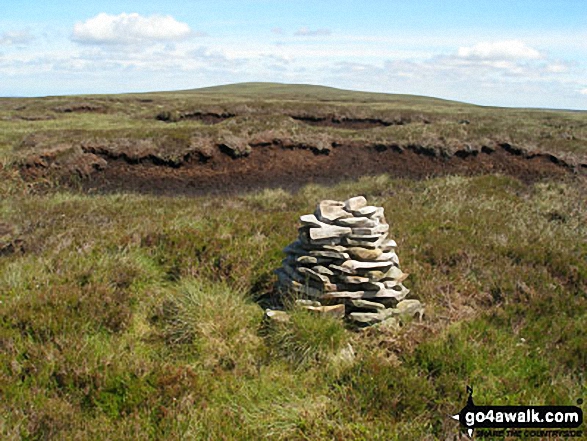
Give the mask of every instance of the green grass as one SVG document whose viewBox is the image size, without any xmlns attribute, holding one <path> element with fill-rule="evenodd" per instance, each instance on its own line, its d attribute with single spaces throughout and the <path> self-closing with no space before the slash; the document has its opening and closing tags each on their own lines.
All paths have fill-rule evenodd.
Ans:
<svg viewBox="0 0 587 441">
<path fill-rule="evenodd" d="M 23 157 L 58 148 L 62 155 L 74 154 L 81 142 L 101 142 L 115 152 L 145 149 L 172 160 L 187 152 L 193 139 L 235 136 L 249 141 L 262 134 L 299 140 L 338 139 L 409 143 L 442 147 L 498 141 L 551 152 L 574 161 L 587 162 L 587 117 L 584 113 L 488 108 L 421 97 L 362 93 L 312 86 L 250 83 L 189 91 L 109 96 L 48 97 L 41 99 L 0 99 L 0 435 L 1 439 L 246 439 L 451 439 L 459 430 L 449 417 L 466 403 L 465 385 L 474 386 L 476 404 L 573 404 L 587 393 L 587 184 L 581 178 L 528 184 L 505 176 L 449 177 L 419 181 L 401 180 L 385 175 L 344 182 L 332 187 L 307 185 L 294 194 L 279 188 L 235 196 L 159 197 L 134 194 L 89 195 L 65 190 L 47 178 L 23 181 L 18 168 Z M 272 288 L 285 246 L 296 238 L 298 216 L 311 212 L 320 199 L 343 199 L 360 194 L 384 208 L 412 294 L 426 305 L 424 320 L 407 323 L 399 330 L 372 327 L 359 333 L 334 320 L 294 309 L 288 324 L 266 322 L 260 305 Z M 361 118 L 405 118 L 418 122 L 364 130 L 309 126 L 286 116 L 305 114 Z M 157 121 L 155 115 L 164 112 L 231 112 L 239 115 L 212 127 L 195 120 Z M 349 343 L 356 356 L 348 357 Z"/>
<path fill-rule="evenodd" d="M 231 197 L 174 198 L 119 194 L 106 196 L 77 194 L 54 189 L 41 195 L 5 170 L 0 205 L 1 222 L 11 226 L 11 240 L 20 240 L 24 251 L 0 256 L 0 433 L 4 439 L 447 439 L 459 430 L 448 416 L 465 405 L 465 385 L 473 385 L 477 404 L 573 404 L 587 393 L 585 373 L 587 368 L 587 225 L 587 188 L 581 180 L 527 184 L 503 176 L 450 177 L 421 181 L 397 180 L 387 176 L 370 177 L 329 188 L 313 185 L 292 194 L 278 189 Z M 411 274 L 405 283 L 426 306 L 424 321 L 409 323 L 398 332 L 388 329 L 349 330 L 335 321 L 294 311 L 290 325 L 267 325 L 256 301 L 270 290 L 282 257 L 281 249 L 296 237 L 297 216 L 312 211 L 318 199 L 341 199 L 363 193 L 371 203 L 384 205 L 403 269 Z M 357 356 L 342 365 L 336 355 L 350 343 Z"/>
</svg>

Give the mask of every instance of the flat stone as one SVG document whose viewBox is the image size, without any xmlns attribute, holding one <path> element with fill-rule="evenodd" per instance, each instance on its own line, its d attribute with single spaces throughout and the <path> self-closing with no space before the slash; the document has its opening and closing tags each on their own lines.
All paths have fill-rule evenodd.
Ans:
<svg viewBox="0 0 587 441">
<path fill-rule="evenodd" d="M 342 218 L 337 220 L 336 222 L 338 225 L 350 227 L 356 227 L 373 228 L 378 225 L 377 221 L 370 219 L 366 217 L 351 217 L 347 218 Z"/>
<path fill-rule="evenodd" d="M 360 289 L 366 291 L 376 291 L 383 290 L 387 289 L 383 283 L 375 281 L 370 281 L 366 282 L 360 286 Z"/>
<path fill-rule="evenodd" d="M 354 312 L 349 314 L 349 319 L 354 322 L 365 325 L 370 325 L 374 324 L 379 323 L 383 320 L 379 313 L 371 312 Z"/>
<path fill-rule="evenodd" d="M 300 216 L 300 222 L 304 225 L 310 226 L 313 227 L 320 227 L 323 223 L 318 220 L 314 214 L 308 214 Z"/>
<path fill-rule="evenodd" d="M 342 273 L 352 275 L 356 274 L 357 273 L 353 270 L 339 265 L 331 264 L 330 263 L 329 268 L 332 270 Z"/>
<path fill-rule="evenodd" d="M 354 211 L 353 209 L 352 214 L 356 216 L 361 216 L 370 217 L 376 213 L 380 208 L 381 207 L 371 206 L 366 206 Z"/>
<path fill-rule="evenodd" d="M 385 283 L 393 283 L 395 284 L 403 282 L 409 275 L 408 273 L 404 273 L 401 269 L 396 266 L 392 266 L 389 271 L 385 274 L 384 278 L 387 279 L 392 279 L 384 282 Z"/>
<path fill-rule="evenodd" d="M 295 304 L 299 306 L 314 306 L 312 307 L 322 306 L 320 302 L 319 301 L 304 299 L 299 299 L 295 301 Z"/>
<path fill-rule="evenodd" d="M 333 317 L 342 319 L 345 315 L 345 304 L 336 304 L 338 305 L 322 306 L 302 306 L 303 309 L 314 312 Z"/>
<path fill-rule="evenodd" d="M 313 269 L 316 273 L 328 276 L 330 276 L 334 275 L 333 271 L 332 271 L 328 268 L 321 265 L 317 265 L 317 266 L 312 267 L 312 271 Z"/>
<path fill-rule="evenodd" d="M 359 276 L 341 276 L 340 279 L 343 283 L 351 284 L 355 284 L 368 283 L 370 280 L 368 278 Z"/>
<path fill-rule="evenodd" d="M 316 257 L 320 257 L 334 259 L 342 260 L 349 259 L 349 254 L 341 252 L 325 250 L 322 251 L 318 250 L 314 250 L 309 252 L 310 256 Z"/>
<path fill-rule="evenodd" d="M 344 202 L 344 208 L 349 211 L 356 211 L 360 209 L 365 207 L 367 204 L 366 198 L 363 196 L 358 196 L 350 198 Z"/>
<path fill-rule="evenodd" d="M 323 298 L 323 291 L 306 285 L 301 285 L 301 284 L 297 286 L 292 286 L 293 290 L 297 292 L 306 296 L 314 298 Z"/>
<path fill-rule="evenodd" d="M 353 247 L 357 247 L 368 248 L 372 249 L 379 248 L 385 239 L 386 235 L 382 235 L 379 239 L 375 241 L 369 240 L 359 240 L 348 237 L 344 237 L 341 239 L 344 244 Z M 360 237 L 359 235 L 354 237 Z"/>
<path fill-rule="evenodd" d="M 302 255 L 303 256 L 299 256 L 296 260 L 297 263 L 303 265 L 314 265 L 318 263 L 318 259 L 314 256 Z"/>
<path fill-rule="evenodd" d="M 386 270 L 393 264 L 390 262 L 371 262 L 367 261 L 347 260 L 341 266 L 354 270 L 363 269 L 388 268 Z"/>
<path fill-rule="evenodd" d="M 352 230 L 351 228 L 351 232 L 348 237 L 349 239 L 356 240 L 372 242 L 380 241 L 381 239 L 385 237 L 385 234 L 360 234 L 358 235 L 352 234 Z"/>
<path fill-rule="evenodd" d="M 287 276 L 294 282 L 298 284 L 291 283 L 292 286 L 299 287 L 297 286 L 309 287 L 315 289 L 321 294 L 324 289 L 324 285 L 329 282 L 325 282 L 320 278 L 325 276 L 309 274 L 303 274 L 302 271 L 306 271 L 310 268 L 301 267 L 297 269 L 297 270 L 286 264 L 283 264 L 282 268 Z"/>
<path fill-rule="evenodd" d="M 358 308 L 371 310 L 377 312 L 378 312 L 385 309 L 384 305 L 380 303 L 361 299 L 353 299 L 349 302 L 355 307 Z"/>
<path fill-rule="evenodd" d="M 393 240 L 389 240 L 389 241 L 382 243 L 380 247 L 383 252 L 387 252 L 392 251 L 397 247 L 397 243 Z"/>
<path fill-rule="evenodd" d="M 371 282 L 375 281 L 376 282 L 381 280 L 385 278 L 386 276 L 386 272 L 380 271 L 369 271 L 363 275 L 368 278 Z"/>
<path fill-rule="evenodd" d="M 284 272 L 279 272 L 277 273 L 280 285 L 285 288 L 293 291 L 302 295 L 314 298 L 321 298 L 323 295 L 323 291 L 309 286 L 293 280 Z"/>
<path fill-rule="evenodd" d="M 294 281 L 301 283 L 305 283 L 305 277 L 304 277 L 291 266 L 289 264 L 285 263 L 281 266 L 283 270 L 288 277 Z"/>
<path fill-rule="evenodd" d="M 394 298 L 399 301 L 403 300 L 409 293 L 411 291 L 401 284 L 399 284 L 389 289 L 385 289 L 385 292 L 389 294 L 385 297 L 389 297 Z"/>
<path fill-rule="evenodd" d="M 385 218 L 384 212 L 384 208 L 382 207 L 377 207 L 377 209 L 370 217 L 373 219 L 380 220 L 378 221 L 386 223 Z"/>
<path fill-rule="evenodd" d="M 331 357 L 331 362 L 335 365 L 346 366 L 351 366 L 354 362 L 356 357 L 355 352 L 353 348 L 350 343 L 347 343 L 347 346 L 343 348 L 336 354 Z"/>
<path fill-rule="evenodd" d="M 376 327 L 382 331 L 393 331 L 395 332 L 401 329 L 401 327 L 398 319 L 392 316 L 386 318 L 381 322 Z"/>
<path fill-rule="evenodd" d="M 354 258 L 361 260 L 368 261 L 374 260 L 378 258 L 382 253 L 381 249 L 374 248 L 376 249 L 370 249 L 358 247 L 352 247 L 348 249 L 348 254 Z"/>
<path fill-rule="evenodd" d="M 315 215 L 317 219 L 323 222 L 329 223 L 333 222 L 338 219 L 350 217 L 353 215 L 345 210 L 343 202 L 328 200 L 324 200 L 319 203 L 316 209 Z"/>
<path fill-rule="evenodd" d="M 322 299 L 367 299 L 380 298 L 384 299 L 389 298 L 397 299 L 398 292 L 393 290 L 381 290 L 377 291 L 342 291 L 328 292 L 323 294 Z"/>
<path fill-rule="evenodd" d="M 424 308 L 420 301 L 413 299 L 406 299 L 408 300 L 403 300 L 398 303 L 395 309 L 397 310 L 400 315 L 405 316 L 412 316 L 419 315 L 420 321 L 424 312 Z"/>
<path fill-rule="evenodd" d="M 340 290 L 338 285 L 333 283 L 324 283 L 323 286 L 323 291 L 326 292 L 331 292 L 338 291 Z"/>
<path fill-rule="evenodd" d="M 309 228 L 309 235 L 310 239 L 315 240 L 325 239 L 345 236 L 351 234 L 352 232 L 351 228 L 324 224 L 324 226 L 315 228 Z"/>
<path fill-rule="evenodd" d="M 315 240 L 311 238 L 308 230 L 306 231 L 302 230 L 299 234 L 299 239 L 303 247 L 310 250 L 322 249 L 325 245 L 329 245 L 334 246 L 340 244 L 342 240 L 342 237 L 335 237 L 323 239 Z"/>
<path fill-rule="evenodd" d="M 322 248 L 322 249 L 330 251 L 342 252 L 346 252 L 348 248 L 341 245 L 324 245 Z"/>
<path fill-rule="evenodd" d="M 373 260 L 378 261 L 390 261 L 399 266 L 399 262 L 397 254 L 394 252 L 388 252 L 386 253 L 382 253 L 382 254 Z"/>
<path fill-rule="evenodd" d="M 385 289 L 392 289 L 396 286 L 397 286 L 402 282 L 399 282 L 395 280 L 385 280 L 387 281 L 383 281 L 383 286 L 384 284 Z"/>
<path fill-rule="evenodd" d="M 284 311 L 278 310 L 265 309 L 265 314 L 264 314 L 266 318 L 272 321 L 282 323 L 287 323 L 290 321 L 290 317 L 288 313 Z"/>
<path fill-rule="evenodd" d="M 378 235 L 389 232 L 389 224 L 380 224 L 373 227 L 366 227 L 352 228 L 352 236 L 373 236 Z"/>
<path fill-rule="evenodd" d="M 309 268 L 304 267 L 300 267 L 299 269 L 298 267 L 298 272 L 303 275 L 305 275 L 318 281 L 324 283 L 330 283 L 330 279 L 326 276 L 315 271 Z"/>
</svg>

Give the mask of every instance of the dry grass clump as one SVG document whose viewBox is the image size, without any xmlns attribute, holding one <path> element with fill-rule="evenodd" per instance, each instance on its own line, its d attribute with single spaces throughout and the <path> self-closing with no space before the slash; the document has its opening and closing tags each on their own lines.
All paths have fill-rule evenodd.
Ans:
<svg viewBox="0 0 587 441">
<path fill-rule="evenodd" d="M 226 369 L 241 372 L 253 369 L 256 365 L 255 357 L 259 351 L 261 342 L 257 332 L 262 314 L 258 306 L 246 298 L 246 294 L 241 290 L 237 290 L 224 283 L 207 283 L 198 280 L 184 283 L 172 292 L 164 306 L 165 338 L 171 345 L 188 345 L 183 350 L 192 351 L 200 357 L 202 365 L 208 369 L 213 369 L 217 366 Z"/>
</svg>

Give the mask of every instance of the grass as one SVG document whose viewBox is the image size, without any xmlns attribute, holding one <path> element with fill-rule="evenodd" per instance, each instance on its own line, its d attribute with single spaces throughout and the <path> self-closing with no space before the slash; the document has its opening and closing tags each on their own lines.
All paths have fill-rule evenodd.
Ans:
<svg viewBox="0 0 587 441">
<path fill-rule="evenodd" d="M 444 439 L 458 431 L 448 415 L 464 405 L 466 384 L 473 384 L 479 404 L 572 404 L 586 393 L 587 266 L 585 185 L 580 182 L 549 182 L 527 185 L 503 176 L 450 177 L 414 182 L 379 176 L 329 187 L 309 186 L 294 195 L 277 189 L 233 197 L 172 198 L 131 195 L 90 196 L 55 190 L 41 196 L 24 188 L 8 191 L 0 202 L 2 219 L 23 242 L 23 251 L 0 257 L 0 384 L 3 439 L 158 439 L 162 438 L 235 439 Z M 360 334 L 346 329 L 338 322 L 295 312 L 289 325 L 266 325 L 256 301 L 271 289 L 282 248 L 296 236 L 296 219 L 322 198 L 342 199 L 355 194 L 365 194 L 371 203 L 384 205 L 403 267 L 411 276 L 405 283 L 426 306 L 426 320 L 405 325 L 400 331 L 371 329 Z M 335 357 L 349 342 L 357 356 L 341 366 Z"/>
<path fill-rule="evenodd" d="M 587 393 L 587 185 L 583 178 L 528 183 L 500 175 L 469 177 L 453 176 L 417 181 L 396 179 L 384 174 L 327 187 L 311 184 L 294 193 L 276 188 L 232 196 L 170 197 L 122 193 L 106 195 L 77 193 L 43 178 L 23 181 L 17 167 L 22 156 L 64 144 L 68 150 L 87 140 L 104 142 L 117 149 L 121 139 L 145 142 L 167 157 L 181 156 L 192 137 L 233 135 L 251 139 L 264 131 L 302 138 L 315 136 L 451 144 L 500 139 L 522 146 L 533 146 L 584 161 L 587 136 L 584 113 L 494 109 L 417 97 L 365 94 L 303 86 L 249 84 L 218 89 L 169 93 L 0 100 L 0 427 L 0 439 L 80 439 L 386 439 L 453 439 L 459 429 L 449 416 L 466 404 L 466 384 L 474 387 L 476 404 L 573 404 Z M 426 307 L 424 320 L 404 324 L 399 331 L 383 327 L 356 332 L 334 320 L 294 309 L 288 324 L 266 322 L 261 305 L 272 288 L 285 246 L 296 238 L 298 216 L 312 211 L 319 199 L 343 199 L 360 194 L 384 208 L 404 271 L 411 273 L 405 284 Z M 310 112 L 361 117 L 425 117 L 431 121 L 363 130 L 310 126 L 283 115 Z M 197 111 L 220 113 L 228 109 L 240 115 L 211 127 L 193 119 L 169 123 L 154 120 L 159 112 Z"/>
</svg>

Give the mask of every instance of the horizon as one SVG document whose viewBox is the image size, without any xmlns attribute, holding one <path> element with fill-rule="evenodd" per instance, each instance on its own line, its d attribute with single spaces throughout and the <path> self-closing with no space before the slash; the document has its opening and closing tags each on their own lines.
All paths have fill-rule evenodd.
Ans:
<svg viewBox="0 0 587 441">
<path fill-rule="evenodd" d="M 0 96 L 0 99 L 38 99 L 68 97 L 84 97 L 111 96 L 133 94 L 173 93 L 187 92 L 188 93 L 204 89 L 209 89 L 251 84 L 267 84 L 287 86 L 298 86 L 321 87 L 347 92 L 360 93 L 369 93 L 393 96 L 403 96 L 421 98 L 451 102 L 479 107 L 502 109 L 536 110 L 551 111 L 574 112 L 587 112 L 587 109 L 570 109 L 560 108 L 538 107 L 500 106 L 487 105 L 483 105 L 470 102 L 452 100 L 444 98 L 431 96 L 399 93 L 375 92 L 363 90 L 357 90 L 340 88 L 332 86 L 326 86 L 317 84 L 297 83 L 259 82 L 243 82 L 239 83 L 231 83 L 187 89 L 169 90 L 155 90 L 128 92 L 88 94 L 40 95 L 42 96 Z"/>
<path fill-rule="evenodd" d="M 492 107 L 587 111 L 587 4 L 573 0 L 558 4 L 542 1 L 478 1 L 473 5 L 463 0 L 451 0 L 440 5 L 427 0 L 357 3 L 346 0 L 315 3 L 260 0 L 241 2 L 234 0 L 188 2 L 181 0 L 171 5 L 162 5 L 151 0 L 140 2 L 104 0 L 85 5 L 65 0 L 56 6 L 25 1 L 6 0 L 0 8 L 0 96 L 13 98 L 178 91 L 250 82 L 315 85 L 355 91 L 430 97 Z"/>
</svg>

